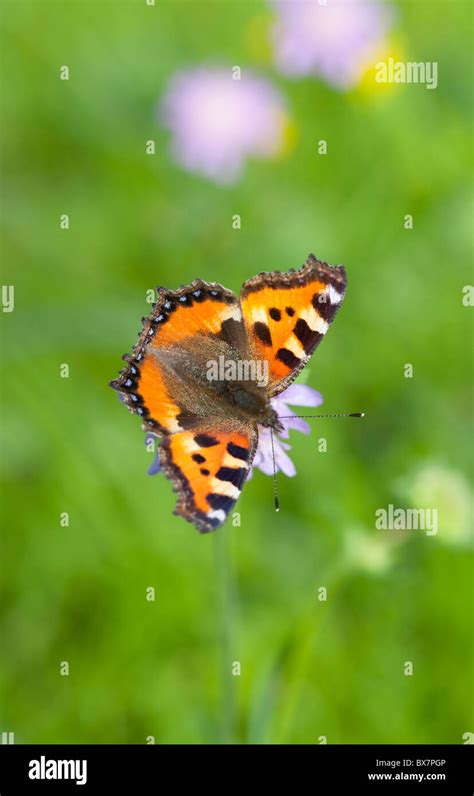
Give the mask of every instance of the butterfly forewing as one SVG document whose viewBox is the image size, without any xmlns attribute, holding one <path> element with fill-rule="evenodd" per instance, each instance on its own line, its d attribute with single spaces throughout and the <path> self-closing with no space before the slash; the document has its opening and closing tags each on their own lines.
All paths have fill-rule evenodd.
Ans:
<svg viewBox="0 0 474 796">
<path fill-rule="evenodd" d="M 270 380 L 269 390 L 271 395 L 276 395 L 291 383 L 324 337 L 343 299 L 346 287 L 345 269 L 341 266 L 332 267 L 310 255 L 302 269 L 285 273 L 276 272 L 260 274 L 243 284 L 240 297 L 243 317 L 254 357 L 268 361 Z"/>
<path fill-rule="evenodd" d="M 194 395 L 190 395 L 193 385 L 189 386 L 188 371 L 193 359 L 193 345 L 199 352 L 199 341 L 213 341 L 214 348 L 219 335 L 226 339 L 235 327 L 243 329 L 239 302 L 234 293 L 218 284 L 197 281 L 176 291 L 169 291 L 159 287 L 157 301 L 150 316 L 144 319 L 139 339 L 132 354 L 125 357 L 127 364 L 116 381 L 111 382 L 111 386 L 119 392 L 129 409 L 142 417 L 146 428 L 163 433 L 174 433 L 183 429 L 183 415 L 188 425 L 194 417 L 198 420 L 202 416 L 199 391 Z"/>
</svg>

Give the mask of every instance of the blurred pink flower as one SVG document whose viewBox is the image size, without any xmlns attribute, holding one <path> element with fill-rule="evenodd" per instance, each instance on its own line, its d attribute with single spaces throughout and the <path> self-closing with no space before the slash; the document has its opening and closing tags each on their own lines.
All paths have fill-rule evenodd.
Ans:
<svg viewBox="0 0 474 796">
<path fill-rule="evenodd" d="M 347 88 L 356 83 L 366 63 L 376 52 L 393 18 L 393 10 L 387 5 L 376 0 L 303 0 L 269 0 L 278 13 L 273 30 L 274 56 L 278 67 L 286 75 L 292 77 L 311 75 L 318 76 L 337 88 Z"/>
<path fill-rule="evenodd" d="M 284 439 L 288 438 L 290 429 L 296 430 L 306 433 L 310 433 L 310 428 L 306 421 L 296 416 L 287 404 L 298 406 L 313 407 L 319 406 L 323 401 L 321 394 L 309 386 L 300 384 L 293 384 L 275 398 L 271 398 L 271 403 L 276 412 L 283 426 L 283 430 L 279 435 Z M 271 431 L 267 428 L 259 427 L 259 439 L 258 444 L 249 478 L 252 474 L 253 468 L 257 468 L 267 475 L 273 475 L 273 460 L 271 438 Z M 292 448 L 288 443 L 281 441 L 273 432 L 273 447 L 275 458 L 275 472 L 281 471 L 290 478 L 296 474 L 296 468 L 286 452 Z"/>
<path fill-rule="evenodd" d="M 173 75 L 160 107 L 160 118 L 163 124 L 172 131 L 172 151 L 175 158 L 185 169 L 202 175 L 218 183 L 231 183 L 240 176 L 247 158 L 251 156 L 270 157 L 278 154 L 284 144 L 285 114 L 285 104 L 277 90 L 265 80 L 246 70 L 242 70 L 241 79 L 234 79 L 232 68 L 202 68 Z"/>
</svg>

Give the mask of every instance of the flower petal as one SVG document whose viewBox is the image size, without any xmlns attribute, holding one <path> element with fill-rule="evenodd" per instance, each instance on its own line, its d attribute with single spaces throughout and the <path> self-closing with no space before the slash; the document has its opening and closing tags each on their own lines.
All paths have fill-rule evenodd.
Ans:
<svg viewBox="0 0 474 796">
<path fill-rule="evenodd" d="M 147 471 L 149 476 L 150 475 L 154 475 L 160 472 L 161 468 L 159 456 L 159 450 L 157 450 L 154 461 Z"/>
<path fill-rule="evenodd" d="M 296 416 L 291 418 L 287 418 L 285 421 L 285 428 L 299 431 L 306 434 L 310 433 L 311 429 L 308 423 L 303 419 Z M 286 435 L 282 433 L 281 436 L 285 437 Z"/>
<path fill-rule="evenodd" d="M 292 477 L 296 475 L 296 469 L 292 461 L 284 451 L 282 446 L 279 445 L 275 447 L 275 458 L 277 467 L 277 471 L 280 470 L 289 477 Z"/>
<path fill-rule="evenodd" d="M 321 405 L 323 402 L 323 397 L 319 392 L 307 385 L 301 384 L 292 384 L 283 392 L 279 395 L 277 400 L 297 406 L 304 406 L 315 407 Z"/>
<path fill-rule="evenodd" d="M 258 468 L 266 475 L 272 476 L 274 471 L 272 444 L 270 430 L 268 429 L 259 427 L 259 441 L 252 468 Z M 273 434 L 273 447 L 275 458 L 275 469 L 277 473 L 280 469 L 287 475 L 291 476 L 295 475 L 296 471 L 291 460 L 284 451 L 292 449 L 290 445 L 282 441 Z"/>
</svg>

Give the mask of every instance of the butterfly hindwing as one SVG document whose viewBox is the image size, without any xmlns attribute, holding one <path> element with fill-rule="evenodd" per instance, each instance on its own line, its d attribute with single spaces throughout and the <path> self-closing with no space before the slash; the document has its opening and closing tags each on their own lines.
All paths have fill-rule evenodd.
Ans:
<svg viewBox="0 0 474 796">
<path fill-rule="evenodd" d="M 269 390 L 271 395 L 276 395 L 291 383 L 308 360 L 326 333 L 343 299 L 346 287 L 345 269 L 341 266 L 332 267 L 310 255 L 302 268 L 284 273 L 276 272 L 260 274 L 244 283 L 240 297 L 243 317 L 254 357 L 269 361 Z"/>
<path fill-rule="evenodd" d="M 189 285 L 174 291 L 157 288 L 157 299 L 150 316 L 144 319 L 138 342 L 134 347 L 133 354 L 124 357 L 127 363 L 117 379 L 110 384 L 121 394 L 122 399 L 131 411 L 141 416 L 147 429 L 163 433 L 174 433 L 182 430 L 183 426 L 180 416 L 192 421 L 193 411 L 189 403 L 198 410 L 199 396 L 190 396 L 190 392 L 180 375 L 176 363 L 182 363 L 181 372 L 186 377 L 188 361 L 192 360 L 192 345 L 199 349 L 197 341 L 208 341 L 211 351 L 214 344 L 226 344 L 235 338 L 240 347 L 245 335 L 239 303 L 234 293 L 218 284 L 196 280 Z M 182 398 L 187 396 L 188 400 L 184 407 Z"/>
<path fill-rule="evenodd" d="M 258 436 L 256 429 L 252 427 L 231 432 L 220 431 L 208 425 L 200 428 L 165 436 L 160 446 L 160 465 L 166 476 L 172 480 L 178 496 L 175 512 L 194 524 L 202 532 L 213 531 L 224 523 L 240 494 L 252 463 Z"/>
</svg>

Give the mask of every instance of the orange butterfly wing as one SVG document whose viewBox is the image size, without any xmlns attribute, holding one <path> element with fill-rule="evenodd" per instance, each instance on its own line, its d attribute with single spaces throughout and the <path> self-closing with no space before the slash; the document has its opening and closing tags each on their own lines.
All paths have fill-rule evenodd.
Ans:
<svg viewBox="0 0 474 796">
<path fill-rule="evenodd" d="M 228 433 L 214 430 L 208 425 L 201 428 L 169 435 L 164 438 L 160 447 L 160 463 L 165 475 L 174 482 L 178 497 L 175 513 L 190 521 L 202 532 L 213 531 L 224 523 L 240 494 L 252 463 L 257 443 L 257 430 L 252 428 Z"/>
<path fill-rule="evenodd" d="M 187 342 L 200 334 L 216 335 L 220 333 L 225 336 L 227 323 L 241 324 L 241 312 L 236 294 L 218 284 L 197 280 L 175 291 L 157 288 L 157 301 L 150 316 L 144 319 L 139 339 L 133 350 L 133 354 L 124 356 L 127 365 L 110 385 L 119 392 L 123 401 L 131 411 L 142 417 L 146 429 L 165 434 L 182 430 L 179 416 L 183 412 L 178 400 L 182 385 L 177 383 L 175 374 L 165 371 L 165 353 L 180 346 L 185 347 Z"/>
<path fill-rule="evenodd" d="M 325 335 L 344 297 L 346 286 L 346 275 L 343 266 L 332 267 L 310 255 L 303 267 L 296 271 L 262 273 L 244 283 L 240 296 L 243 318 L 251 345 L 253 357 L 268 362 L 270 395 L 276 395 L 284 389 L 295 379 Z"/>
</svg>

